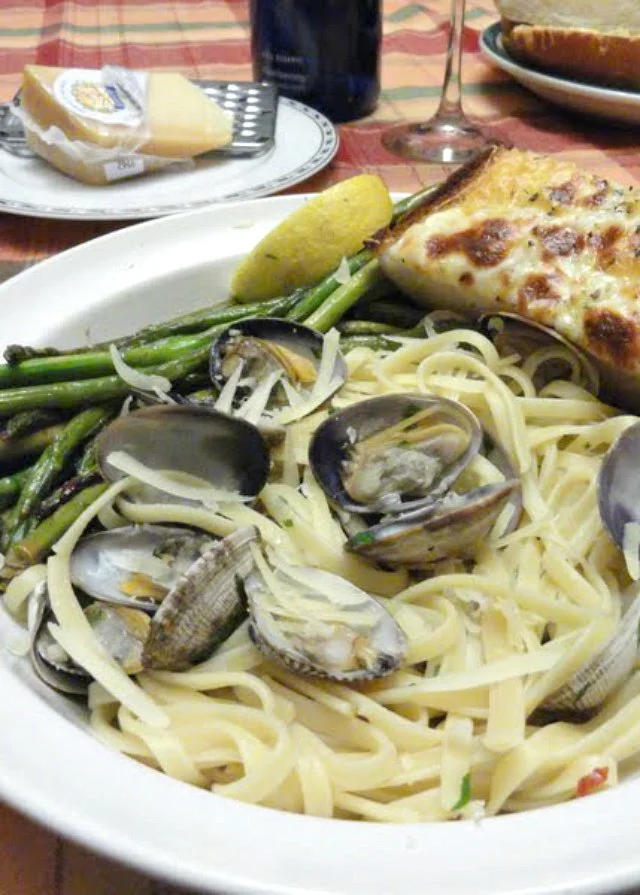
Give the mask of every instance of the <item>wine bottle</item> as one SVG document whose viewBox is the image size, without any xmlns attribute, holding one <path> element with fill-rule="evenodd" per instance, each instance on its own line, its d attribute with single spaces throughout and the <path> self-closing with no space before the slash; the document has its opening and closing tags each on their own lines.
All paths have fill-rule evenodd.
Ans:
<svg viewBox="0 0 640 895">
<path fill-rule="evenodd" d="M 254 79 L 274 82 L 283 95 L 300 101 L 321 111 L 335 123 L 361 118 L 373 111 L 378 100 L 381 33 L 381 0 L 250 0 L 251 44 Z"/>
</svg>

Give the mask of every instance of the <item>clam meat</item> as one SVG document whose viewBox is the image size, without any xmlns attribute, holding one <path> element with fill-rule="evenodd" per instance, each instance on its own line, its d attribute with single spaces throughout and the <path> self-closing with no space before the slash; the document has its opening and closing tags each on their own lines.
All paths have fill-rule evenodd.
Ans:
<svg viewBox="0 0 640 895">
<path fill-rule="evenodd" d="M 58 691 L 74 695 L 85 695 L 91 680 L 90 675 L 80 666 L 71 659 L 49 631 L 49 623 L 56 621 L 50 605 L 46 583 L 42 582 L 34 591 L 30 598 L 30 657 L 33 668 L 41 679 Z M 101 602 L 93 602 L 84 608 L 84 614 L 101 646 L 123 669 L 127 674 L 135 674 L 142 670 L 142 657 L 143 645 L 149 632 L 150 620 L 147 613 L 120 605 L 112 605 Z"/>
<path fill-rule="evenodd" d="M 301 674 L 345 682 L 369 680 L 388 675 L 401 666 L 406 656 L 407 642 L 403 632 L 382 604 L 368 594 L 336 575 L 314 568 L 279 565 L 273 569 L 261 564 L 243 580 L 250 613 L 249 633 L 256 646 L 270 658 Z"/>
<path fill-rule="evenodd" d="M 298 323 L 271 318 L 250 318 L 233 324 L 213 342 L 210 358 L 210 373 L 212 381 L 221 391 L 218 407 L 226 411 L 233 411 L 257 423 L 263 413 L 288 404 L 294 405 L 310 395 L 319 376 L 324 345 L 324 334 Z M 344 382 L 347 375 L 346 363 L 338 350 L 323 399 L 327 400 Z"/>
<path fill-rule="evenodd" d="M 322 423 L 312 439 L 309 453 L 311 470 L 337 511 L 349 538 L 346 549 L 374 562 L 390 567 L 429 569 L 439 561 L 450 558 L 471 559 L 500 519 L 502 536 L 516 527 L 522 510 L 520 482 L 505 451 L 485 433 L 474 415 L 460 403 L 431 395 L 392 394 L 355 403 Z M 492 456 L 498 480 L 457 492 L 457 484 L 481 449 Z"/>
<path fill-rule="evenodd" d="M 159 525 L 140 525 L 123 527 L 90 535 L 81 539 L 71 555 L 70 570 L 72 583 L 86 594 L 98 600 L 145 610 L 152 613 L 198 558 L 217 543 L 211 536 L 182 528 Z"/>
<path fill-rule="evenodd" d="M 448 490 L 479 450 L 482 440 L 482 430 L 475 416 L 463 405 L 447 399 L 413 394 L 393 394 L 358 402 L 333 415 L 318 427 L 309 447 L 309 461 L 313 473 L 334 505 L 353 513 L 404 513 L 422 509 Z"/>
</svg>

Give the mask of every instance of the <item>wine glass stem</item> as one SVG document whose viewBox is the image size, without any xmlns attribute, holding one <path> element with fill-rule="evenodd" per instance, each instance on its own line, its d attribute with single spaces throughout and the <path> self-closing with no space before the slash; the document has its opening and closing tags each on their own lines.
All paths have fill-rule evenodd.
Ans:
<svg viewBox="0 0 640 895">
<path fill-rule="evenodd" d="M 462 39 L 466 0 L 451 0 L 451 16 L 444 78 L 440 102 L 435 118 L 456 122 L 465 118 L 461 103 L 461 77 Z"/>
</svg>

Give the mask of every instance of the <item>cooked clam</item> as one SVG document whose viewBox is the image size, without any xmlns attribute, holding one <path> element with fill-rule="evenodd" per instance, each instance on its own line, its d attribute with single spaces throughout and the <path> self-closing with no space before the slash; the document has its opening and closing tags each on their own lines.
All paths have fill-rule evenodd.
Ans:
<svg viewBox="0 0 640 895">
<path fill-rule="evenodd" d="M 73 584 L 95 599 L 154 612 L 160 603 L 199 557 L 217 543 L 210 536 L 183 528 L 155 525 L 140 525 L 114 529 L 83 538 L 73 551 L 70 562 L 70 573 Z"/>
<path fill-rule="evenodd" d="M 599 375 L 595 364 L 583 351 L 555 330 L 531 319 L 524 318 L 515 313 L 504 312 L 481 315 L 478 321 L 481 329 L 492 341 L 501 356 L 517 355 L 523 360 L 525 371 L 531 362 L 535 362 L 534 383 L 539 390 L 549 382 L 559 379 L 569 379 L 581 385 L 588 391 L 597 396 L 600 388 Z"/>
<path fill-rule="evenodd" d="M 239 584 L 255 566 L 250 546 L 258 539 L 254 527 L 245 527 L 218 541 L 184 530 L 149 525 L 91 536 L 80 547 L 75 563 L 74 584 L 100 598 L 84 607 L 84 613 L 100 643 L 129 675 L 145 669 L 183 670 L 209 656 L 246 618 L 246 603 Z M 48 623 L 55 620 L 45 585 L 33 591 L 30 608 L 31 659 L 38 676 L 61 692 L 84 694 L 92 678 L 66 655 L 49 632 Z M 140 588 L 147 594 L 146 600 L 128 595 Z M 125 595 L 120 592 L 124 583 Z"/>
<path fill-rule="evenodd" d="M 640 586 L 636 583 L 627 597 L 627 606 L 615 631 L 605 645 L 575 673 L 569 681 L 544 701 L 542 708 L 549 711 L 580 715 L 588 714 L 597 708 L 622 685 L 632 672 L 638 657 L 640 610 Z M 630 573 L 638 566 L 640 543 L 640 476 L 638 472 L 638 459 L 640 455 L 640 422 L 628 428 L 609 450 L 601 465 L 597 483 L 599 510 L 602 522 L 615 544 L 624 551 Z"/>
<path fill-rule="evenodd" d="M 599 512 L 603 523 L 612 539 L 620 549 L 628 552 L 635 543 L 633 550 L 634 556 L 629 556 L 629 561 L 637 560 L 640 542 L 640 538 L 634 538 L 634 531 L 640 531 L 640 421 L 626 429 L 609 450 L 601 465 L 597 483 Z"/>
<path fill-rule="evenodd" d="M 379 562 L 392 567 L 406 567 L 414 569 L 428 569 L 441 560 L 452 558 L 474 558 L 510 501 L 513 509 L 500 534 L 504 535 L 516 525 L 520 514 L 520 483 L 515 479 L 503 483 L 487 485 L 459 494 L 451 493 L 424 510 L 421 514 L 387 519 L 350 537 L 347 543 L 347 549 L 375 562 Z"/>
<path fill-rule="evenodd" d="M 592 713 L 629 678 L 635 666 L 638 656 L 640 609 L 640 589 L 635 585 L 632 601 L 624 613 L 614 633 L 604 646 L 590 659 L 572 675 L 571 679 L 558 690 L 547 697 L 541 707 L 548 711 L 580 716 Z"/>
<path fill-rule="evenodd" d="M 323 334 L 296 322 L 269 318 L 251 318 L 233 324 L 215 340 L 212 346 L 210 360 L 210 372 L 212 380 L 221 390 L 232 385 L 232 391 L 225 400 L 225 410 L 242 405 L 251 394 L 255 395 L 258 385 L 265 391 L 258 413 L 262 412 L 269 402 L 280 404 L 310 392 L 318 378 L 323 350 Z M 340 387 L 346 379 L 347 369 L 344 359 L 338 350 L 330 377 L 325 399 Z"/>
<path fill-rule="evenodd" d="M 345 682 L 369 680 L 390 674 L 403 664 L 407 650 L 406 638 L 394 619 L 376 599 L 338 576 L 318 569 L 281 565 L 274 569 L 253 570 L 244 581 L 250 612 L 250 635 L 257 647 L 269 657 L 301 674 Z"/>
<path fill-rule="evenodd" d="M 269 453 L 263 438 L 258 430 L 250 424 L 209 407 L 198 405 L 159 405 L 144 408 L 119 417 L 107 426 L 97 438 L 96 449 L 99 465 L 104 477 L 110 481 L 119 480 L 124 474 L 109 462 L 109 456 L 116 452 L 123 452 L 151 469 L 186 475 L 202 482 L 207 482 L 219 489 L 251 497 L 256 496 L 266 483 L 269 470 Z M 138 498 L 156 501 L 162 499 L 157 488 L 148 488 L 139 492 Z"/>
<path fill-rule="evenodd" d="M 43 681 L 58 691 L 74 695 L 85 695 L 92 679 L 88 673 L 71 659 L 53 637 L 48 628 L 49 622 L 55 622 L 55 617 L 51 609 L 46 583 L 44 582 L 35 589 L 30 598 L 30 657 L 33 668 Z M 142 670 L 142 652 L 144 642 L 148 634 L 150 622 L 149 617 L 145 612 L 102 602 L 94 602 L 85 607 L 84 613 L 98 641 L 127 674 L 134 674 Z"/>
<path fill-rule="evenodd" d="M 250 546 L 257 541 L 257 530 L 251 526 L 237 530 L 215 544 L 193 563 L 177 584 L 166 597 L 151 621 L 149 635 L 145 643 L 141 662 L 146 668 L 176 670 L 184 670 L 210 655 L 218 645 L 224 641 L 246 617 L 246 607 L 240 584 L 253 569 L 254 561 Z"/>
<path fill-rule="evenodd" d="M 310 445 L 309 462 L 314 475 L 333 504 L 352 513 L 406 513 L 423 509 L 448 490 L 479 450 L 482 440 L 481 427 L 473 414 L 457 402 L 442 398 L 409 394 L 391 394 L 356 403 L 333 415 L 317 428 Z"/>
<path fill-rule="evenodd" d="M 67 694 L 85 696 L 92 678 L 85 670 L 72 661 L 66 653 L 57 643 L 49 632 L 48 627 L 49 622 L 56 621 L 50 606 L 47 585 L 44 580 L 32 592 L 29 599 L 29 657 L 34 671 L 41 680 L 57 691 Z"/>
</svg>

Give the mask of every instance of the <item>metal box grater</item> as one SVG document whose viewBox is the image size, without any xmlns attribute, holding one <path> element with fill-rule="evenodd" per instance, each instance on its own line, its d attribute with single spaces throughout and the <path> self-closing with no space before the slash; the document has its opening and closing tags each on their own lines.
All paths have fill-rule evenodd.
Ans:
<svg viewBox="0 0 640 895">
<path fill-rule="evenodd" d="M 233 114 L 233 139 L 230 145 L 214 151 L 216 155 L 245 156 L 262 154 L 274 146 L 275 138 L 275 131 L 277 112 L 278 94 L 276 86 L 266 82 L 235 82 L 195 80 L 195 83 L 224 109 Z"/>
<path fill-rule="evenodd" d="M 233 142 L 225 147 L 212 151 L 212 155 L 238 157 L 256 156 L 266 152 L 274 146 L 278 98 L 277 87 L 265 82 L 237 82 L 194 80 L 204 93 L 233 115 Z M 12 113 L 12 106 L 19 103 L 19 93 L 12 103 L 0 104 L 0 148 L 16 156 L 28 157 L 34 155 L 26 144 L 20 120 Z"/>
</svg>

